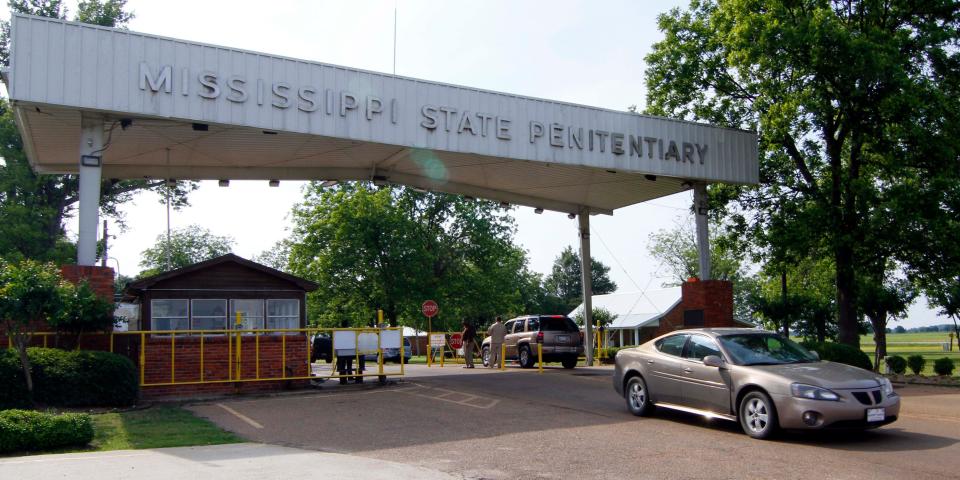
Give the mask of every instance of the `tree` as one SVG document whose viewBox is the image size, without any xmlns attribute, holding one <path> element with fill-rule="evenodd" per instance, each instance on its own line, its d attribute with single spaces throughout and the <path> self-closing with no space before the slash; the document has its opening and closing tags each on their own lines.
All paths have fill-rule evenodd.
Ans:
<svg viewBox="0 0 960 480">
<path fill-rule="evenodd" d="M 8 101 L 0 98 L 0 156 L 3 160 L 0 170 L 0 258 L 15 261 L 26 258 L 63 263 L 74 261 L 76 257 L 75 245 L 66 237 L 64 221 L 73 215 L 79 198 L 78 175 L 43 175 L 35 173 L 30 166 Z M 187 194 L 197 188 L 196 182 L 177 182 L 176 187 L 165 187 L 163 180 L 123 180 L 104 178 L 101 184 L 100 211 L 105 215 L 115 218 L 123 225 L 119 207 L 133 198 L 136 193 L 147 190 L 165 195 L 169 192 L 174 208 L 187 205 Z M 89 0 L 80 2 L 74 20 L 108 27 L 123 27 L 134 15 L 124 10 L 126 0 Z M 8 3 L 11 11 L 55 18 L 66 18 L 67 12 L 61 0 L 12 0 Z M 0 27 L 0 61 L 7 65 L 9 50 L 9 22 L 1 22 Z"/>
<path fill-rule="evenodd" d="M 77 285 L 65 283 L 61 286 L 61 308 L 57 315 L 50 318 L 49 324 L 57 331 L 57 343 L 59 347 L 60 333 L 69 333 L 75 338 L 75 345 L 79 345 L 80 336 L 85 332 L 108 331 L 116 324 L 117 320 L 114 314 L 115 306 L 111 299 L 101 298 L 85 281 Z"/>
<path fill-rule="evenodd" d="M 166 271 L 181 268 L 230 253 L 235 242 L 231 236 L 217 236 L 206 229 L 197 225 L 190 225 L 180 229 L 173 230 L 168 241 L 166 234 L 158 235 L 155 245 L 142 251 L 140 266 L 144 268 L 139 277 L 148 277 Z"/>
<path fill-rule="evenodd" d="M 324 188 L 315 182 L 307 186 L 305 201 L 294 210 L 294 229 L 290 244 L 290 266 L 293 273 L 311 279 L 325 287 L 311 294 L 308 304 L 310 317 L 323 325 L 366 325 L 374 318 L 376 309 L 382 309 L 391 325 L 403 324 L 426 331 L 426 321 L 420 311 L 420 304 L 428 298 L 440 304 L 440 314 L 432 320 L 434 330 L 457 326 L 464 318 L 481 327 L 491 316 L 519 311 L 524 298 L 536 297 L 530 288 L 533 275 L 527 270 L 525 253 L 511 242 L 515 227 L 508 211 L 494 202 L 472 200 L 454 195 L 417 191 L 402 187 L 376 188 L 363 182 L 342 184 L 334 188 Z"/>
<path fill-rule="evenodd" d="M 54 264 L 45 264 L 29 260 L 16 263 L 0 261 L 0 317 L 5 333 L 12 341 L 17 350 L 26 381 L 28 391 L 32 396 L 33 382 L 27 350 L 33 332 L 43 325 L 58 316 L 62 308 L 61 279 Z"/>
<path fill-rule="evenodd" d="M 784 263 L 796 258 L 830 257 L 833 261 L 840 342 L 858 345 L 857 271 L 875 265 L 867 254 L 879 245 L 891 246 L 895 256 L 903 254 L 894 245 L 904 237 L 899 231 L 929 219 L 908 197 L 936 193 L 946 187 L 941 182 L 919 186 L 923 178 L 942 178 L 939 172 L 956 162 L 958 52 L 955 48 L 959 5 L 949 0 L 919 2 L 728 0 L 693 0 L 688 11 L 676 9 L 659 17 L 659 27 L 666 35 L 647 58 L 648 113 L 706 121 L 727 126 L 760 130 L 760 187 L 718 186 L 711 188 L 712 200 L 768 259 Z M 876 230 L 872 220 L 895 215 L 894 230 Z"/>
<path fill-rule="evenodd" d="M 609 310 L 601 307 L 592 307 L 592 318 L 595 324 L 605 327 L 609 326 L 617 316 Z M 573 319 L 577 324 L 582 327 L 584 323 L 583 309 L 579 308 Z"/>
<path fill-rule="evenodd" d="M 869 320 L 873 332 L 875 347 L 875 356 L 874 361 L 875 369 L 879 370 L 881 361 L 886 355 L 886 333 L 887 323 L 889 319 L 903 318 L 908 308 L 917 296 L 917 292 L 914 286 L 905 279 L 882 281 L 864 276 L 858 290 L 858 299 L 863 313 Z"/>
<path fill-rule="evenodd" d="M 583 301 L 581 261 L 579 255 L 568 245 L 555 260 L 551 272 L 544 280 L 544 287 L 548 295 L 558 299 L 565 310 L 559 313 L 568 313 Z M 591 273 L 593 295 L 599 295 L 611 293 L 617 289 L 617 285 L 610 279 L 608 273 L 611 268 L 591 257 L 592 265 Z"/>
<path fill-rule="evenodd" d="M 290 255 L 291 245 L 288 239 L 284 239 L 277 242 L 269 249 L 262 252 L 254 257 L 252 260 L 263 265 L 273 268 L 277 270 L 290 273 Z"/>
</svg>

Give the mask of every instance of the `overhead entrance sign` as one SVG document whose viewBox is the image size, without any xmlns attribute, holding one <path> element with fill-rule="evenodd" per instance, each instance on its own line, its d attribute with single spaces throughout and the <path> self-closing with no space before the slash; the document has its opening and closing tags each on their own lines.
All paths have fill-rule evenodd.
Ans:
<svg viewBox="0 0 960 480">
<path fill-rule="evenodd" d="M 586 206 L 591 213 L 611 213 L 614 209 L 689 189 L 692 181 L 752 184 L 759 180 L 756 133 L 439 83 L 126 31 L 16 14 L 12 15 L 10 67 L 4 78 L 31 164 L 40 172 L 75 173 L 81 168 L 78 156 L 81 118 L 96 119 L 110 130 L 109 147 L 97 153 L 104 178 L 374 180 L 572 213 Z"/>
</svg>

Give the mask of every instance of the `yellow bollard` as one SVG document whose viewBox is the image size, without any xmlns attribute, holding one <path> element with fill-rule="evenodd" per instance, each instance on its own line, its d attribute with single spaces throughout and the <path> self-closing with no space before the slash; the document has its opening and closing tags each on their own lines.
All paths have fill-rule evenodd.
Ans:
<svg viewBox="0 0 960 480">
<path fill-rule="evenodd" d="M 444 367 L 445 347 L 443 346 L 441 346 L 440 353 L 440 367 L 442 368 Z"/>
<path fill-rule="evenodd" d="M 499 360 L 500 363 L 499 368 L 501 371 L 505 370 L 505 354 L 506 350 L 505 348 L 505 344 L 501 344 L 501 352 Z"/>
<path fill-rule="evenodd" d="M 428 368 L 432 367 L 431 346 L 428 340 L 427 345 L 426 356 L 427 364 Z"/>
<path fill-rule="evenodd" d="M 542 345 L 543 344 L 539 343 L 537 344 L 538 348 L 538 367 L 539 373 L 543 373 L 543 366 L 542 349 Z"/>
</svg>

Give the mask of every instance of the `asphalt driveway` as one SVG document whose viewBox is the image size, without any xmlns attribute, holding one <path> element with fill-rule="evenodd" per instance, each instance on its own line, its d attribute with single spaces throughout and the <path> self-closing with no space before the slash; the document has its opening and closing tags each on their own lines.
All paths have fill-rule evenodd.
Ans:
<svg viewBox="0 0 960 480">
<path fill-rule="evenodd" d="M 902 419 L 890 426 L 864 433 L 787 434 L 774 441 L 756 441 L 742 434 L 735 423 L 661 410 L 652 418 L 637 418 L 630 415 L 610 385 L 610 368 L 548 369 L 544 374 L 510 367 L 506 372 L 411 366 L 404 381 L 389 386 L 354 389 L 335 388 L 310 394 L 216 401 L 189 406 L 193 411 L 252 441 L 361 456 L 443 471 L 467 478 L 744 478 L 944 479 L 960 477 L 960 389 L 912 386 L 899 390 L 903 398 Z"/>
</svg>

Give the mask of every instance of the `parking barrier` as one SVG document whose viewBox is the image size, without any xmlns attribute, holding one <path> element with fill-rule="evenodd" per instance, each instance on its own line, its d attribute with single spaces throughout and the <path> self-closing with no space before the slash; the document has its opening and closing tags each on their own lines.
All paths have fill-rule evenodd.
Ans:
<svg viewBox="0 0 960 480">
<path fill-rule="evenodd" d="M 505 357 L 506 353 L 506 349 L 505 344 L 501 344 L 501 353 L 499 359 L 499 364 L 500 362 L 499 369 L 501 371 L 505 370 L 505 365 L 506 361 Z"/>
<path fill-rule="evenodd" d="M 543 373 L 543 367 L 542 346 L 543 346 L 541 343 L 537 343 L 538 357 L 538 369 L 539 373 Z"/>
</svg>

